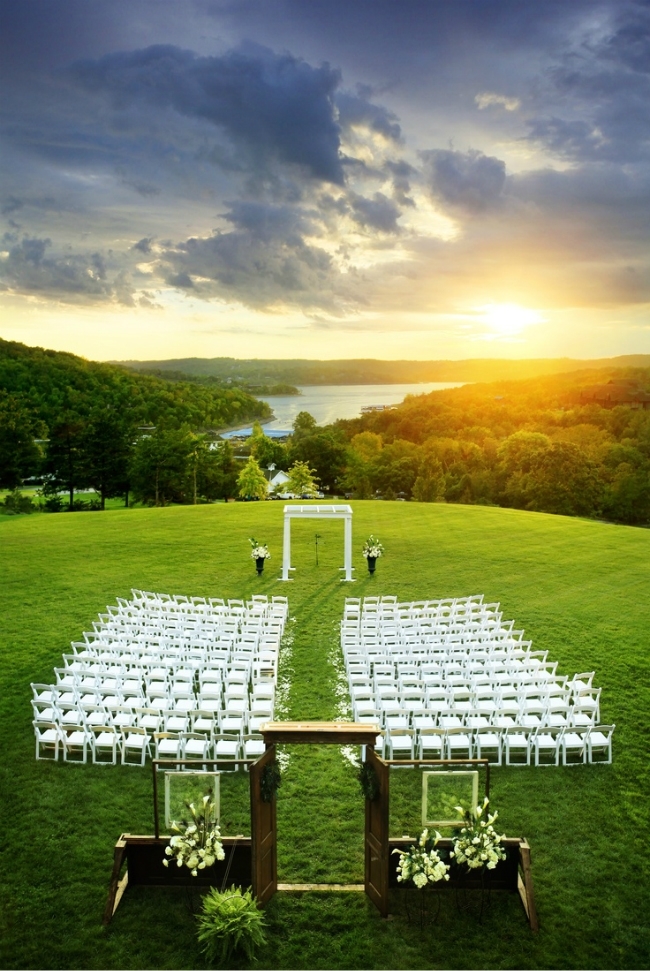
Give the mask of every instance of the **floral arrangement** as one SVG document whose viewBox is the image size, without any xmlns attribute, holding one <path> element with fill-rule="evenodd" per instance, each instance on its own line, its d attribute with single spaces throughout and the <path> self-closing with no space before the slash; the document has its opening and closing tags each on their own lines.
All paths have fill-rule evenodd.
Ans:
<svg viewBox="0 0 650 971">
<path fill-rule="evenodd" d="M 366 558 L 379 558 L 384 552 L 384 548 L 377 538 L 372 535 L 364 542 L 363 555 Z"/>
<path fill-rule="evenodd" d="M 499 861 L 506 859 L 506 852 L 500 844 L 505 837 L 496 833 L 493 824 L 499 813 L 490 814 L 486 812 L 489 801 L 486 796 L 481 807 L 465 810 L 461 807 L 455 807 L 464 817 L 464 825 L 460 831 L 460 835 L 455 838 L 451 855 L 460 864 L 465 864 L 471 869 L 477 869 L 481 868 L 494 869 Z"/>
<path fill-rule="evenodd" d="M 429 839 L 429 829 L 424 829 L 417 844 L 412 845 L 406 852 L 396 849 L 392 853 L 398 853 L 400 857 L 397 868 L 397 882 L 406 882 L 410 881 L 419 889 L 442 880 L 449 880 L 449 866 L 442 861 L 435 847 L 441 836 L 440 832 L 435 831 L 433 840 Z"/>
<path fill-rule="evenodd" d="M 249 541 L 252 547 L 251 557 L 254 559 L 266 559 L 271 557 L 271 555 L 266 544 L 258 543 L 256 539 L 250 537 Z"/>
<path fill-rule="evenodd" d="M 225 855 L 220 837 L 220 830 L 214 819 L 215 808 L 212 796 L 207 793 L 202 800 L 202 806 L 197 810 L 192 802 L 186 804 L 192 816 L 192 822 L 182 821 L 178 823 L 173 821 L 171 827 L 175 834 L 171 837 L 169 845 L 165 849 L 164 865 L 169 866 L 170 858 L 175 858 L 178 867 L 185 865 L 190 869 L 193 876 L 197 876 L 199 870 L 211 866 L 217 860 L 223 860 Z"/>
</svg>

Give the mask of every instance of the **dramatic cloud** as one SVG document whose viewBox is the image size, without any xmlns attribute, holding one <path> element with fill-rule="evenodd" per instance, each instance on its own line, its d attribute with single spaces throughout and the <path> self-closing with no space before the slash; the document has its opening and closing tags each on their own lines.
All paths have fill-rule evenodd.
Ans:
<svg viewBox="0 0 650 971">
<path fill-rule="evenodd" d="M 339 155 L 340 130 L 334 116 L 333 96 L 340 79 L 339 73 L 325 64 L 317 69 L 291 55 L 278 55 L 262 47 L 231 52 L 221 57 L 200 57 L 172 46 L 154 46 L 145 50 L 107 55 L 100 60 L 79 62 L 70 71 L 70 77 L 89 91 L 110 94 L 115 108 L 126 108 L 134 102 L 144 102 L 160 107 L 170 107 L 183 115 L 204 119 L 221 128 L 236 141 L 258 156 L 268 153 L 284 161 L 302 166 L 315 178 L 335 183 L 343 183 L 343 172 Z"/>
<path fill-rule="evenodd" d="M 500 200 L 505 182 L 506 171 L 504 162 L 475 150 L 464 153 L 448 150 L 433 150 L 421 152 L 430 180 L 430 188 L 434 196 L 441 201 L 443 205 L 475 213 L 491 208 Z"/>
<path fill-rule="evenodd" d="M 4 257 L 0 256 L 0 282 L 6 289 L 73 302 L 96 301 L 111 299 L 130 302 L 130 295 L 121 276 L 109 281 L 105 260 L 101 253 L 61 255 L 57 257 L 46 256 L 46 252 L 51 245 L 51 239 L 24 238 L 19 242 L 15 242 Z"/>
</svg>

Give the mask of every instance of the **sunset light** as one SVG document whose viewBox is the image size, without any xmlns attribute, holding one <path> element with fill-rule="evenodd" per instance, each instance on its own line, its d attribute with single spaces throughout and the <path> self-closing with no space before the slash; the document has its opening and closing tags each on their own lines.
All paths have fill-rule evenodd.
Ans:
<svg viewBox="0 0 650 971">
<path fill-rule="evenodd" d="M 488 338 L 511 338 L 518 337 L 530 326 L 544 322 L 544 317 L 536 311 L 524 308 L 518 305 L 509 303 L 488 304 L 479 308 L 480 318 L 485 324 L 489 331 Z"/>
</svg>

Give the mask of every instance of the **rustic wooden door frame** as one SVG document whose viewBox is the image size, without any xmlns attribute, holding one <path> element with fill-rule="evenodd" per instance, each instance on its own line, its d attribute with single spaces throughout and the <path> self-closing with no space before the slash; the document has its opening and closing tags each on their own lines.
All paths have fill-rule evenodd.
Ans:
<svg viewBox="0 0 650 971">
<path fill-rule="evenodd" d="M 260 906 L 264 906 L 277 891 L 277 834 L 276 801 L 275 792 L 267 802 L 262 797 L 262 780 L 266 768 L 276 763 L 276 748 L 273 744 L 268 746 L 265 752 L 250 768 L 251 839 L 252 843 L 252 891 Z"/>
<path fill-rule="evenodd" d="M 364 885 L 366 894 L 384 917 L 388 917 L 389 862 L 388 858 L 389 848 L 389 765 L 377 755 L 373 748 L 367 747 L 365 761 L 374 771 L 378 789 L 376 797 L 372 800 L 366 797 L 365 806 L 364 864 Z"/>
</svg>

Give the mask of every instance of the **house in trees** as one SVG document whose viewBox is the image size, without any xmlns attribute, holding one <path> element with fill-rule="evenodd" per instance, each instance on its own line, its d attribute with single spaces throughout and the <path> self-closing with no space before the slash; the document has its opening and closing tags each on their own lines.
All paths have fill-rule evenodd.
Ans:
<svg viewBox="0 0 650 971">
<path fill-rule="evenodd" d="M 607 384 L 599 385 L 584 389 L 580 393 L 580 398 L 583 403 L 593 402 L 605 407 L 626 406 L 635 409 L 650 409 L 650 394 L 641 388 L 634 381 L 618 380 L 610 380 Z"/>
</svg>

